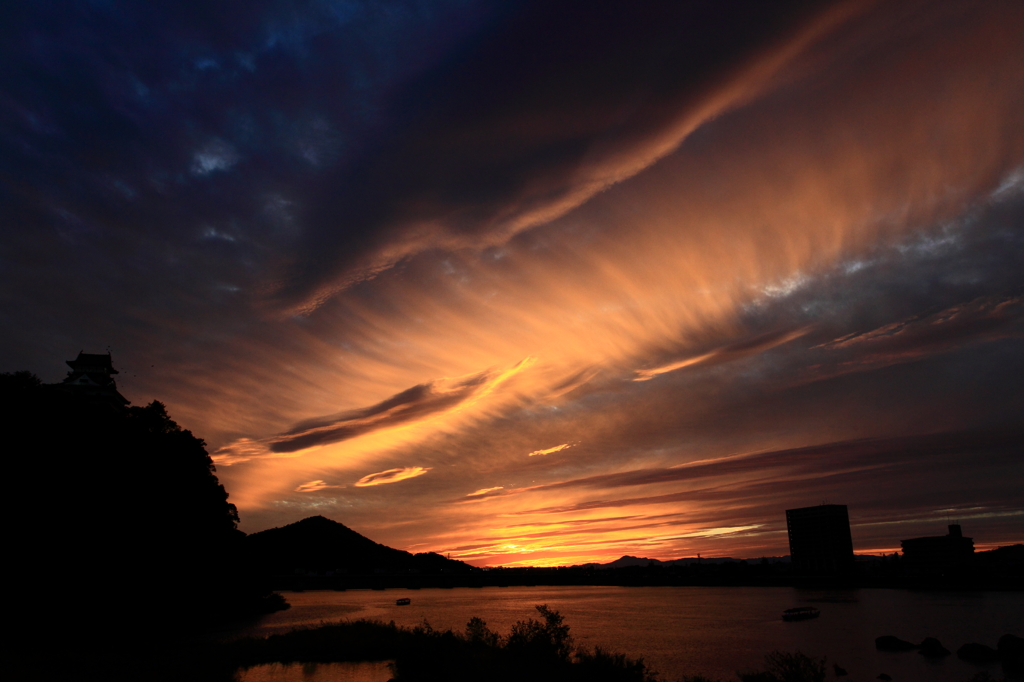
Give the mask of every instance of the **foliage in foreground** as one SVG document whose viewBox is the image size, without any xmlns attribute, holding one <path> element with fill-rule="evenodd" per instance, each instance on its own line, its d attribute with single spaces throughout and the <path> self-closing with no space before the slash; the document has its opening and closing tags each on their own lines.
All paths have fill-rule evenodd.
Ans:
<svg viewBox="0 0 1024 682">
<path fill-rule="evenodd" d="M 323 624 L 316 628 L 302 629 L 266 638 L 247 638 L 224 646 L 223 670 L 245 668 L 265 663 L 321 663 L 347 661 L 394 660 L 395 678 L 401 682 L 519 681 L 526 679 L 536 682 L 657 682 L 657 675 L 640 659 L 632 659 L 623 654 L 577 647 L 562 616 L 545 605 L 535 607 L 543 620 L 529 619 L 515 623 L 507 637 L 493 631 L 479 618 L 471 619 L 463 633 L 435 630 L 426 622 L 411 629 L 369 620 Z M 737 673 L 742 682 L 824 682 L 826 675 L 825 659 L 813 659 L 799 652 L 791 653 L 774 651 L 765 657 L 764 670 Z M 701 676 L 683 678 L 681 682 L 716 682 Z"/>
<path fill-rule="evenodd" d="M 223 669 L 246 668 L 265 663 L 321 663 L 347 661 L 393 660 L 396 679 L 401 682 L 519 681 L 526 679 L 536 682 L 657 682 L 657 675 L 640 659 L 632 659 L 623 654 L 577 647 L 561 614 L 542 605 L 535 607 L 543 620 L 530 619 L 515 623 L 507 636 L 494 632 L 479 618 L 471 619 L 463 633 L 435 630 L 426 622 L 411 629 L 369 620 L 328 624 L 269 637 L 239 640 L 226 645 Z M 736 673 L 742 682 L 825 682 L 827 662 L 801 654 L 773 651 L 765 657 L 764 670 Z M 717 682 L 701 676 L 683 678 L 680 682 Z"/>
<path fill-rule="evenodd" d="M 813 659 L 800 652 L 789 653 L 776 650 L 765 656 L 765 669 L 761 671 L 737 673 L 742 682 L 823 682 L 826 678 L 826 659 Z"/>
<path fill-rule="evenodd" d="M 529 619 L 515 623 L 507 636 L 491 631 L 483 620 L 474 617 L 468 624 L 464 633 L 434 629 L 427 623 L 410 629 L 378 621 L 343 622 L 262 638 L 248 638 L 223 645 L 224 668 L 246 668 L 265 663 L 393 660 L 396 679 L 407 682 L 491 680 L 497 682 L 522 680 L 572 682 L 654 682 L 657 678 L 642 660 L 598 650 L 576 647 L 561 614 L 542 605 L 535 607 L 543 620 Z"/>
</svg>

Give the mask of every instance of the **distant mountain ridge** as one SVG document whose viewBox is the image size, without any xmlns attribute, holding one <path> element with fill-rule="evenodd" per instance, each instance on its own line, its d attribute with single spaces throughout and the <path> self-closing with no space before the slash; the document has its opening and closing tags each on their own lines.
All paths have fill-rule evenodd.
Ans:
<svg viewBox="0 0 1024 682">
<path fill-rule="evenodd" d="M 694 557 L 663 561 L 656 559 L 625 555 L 609 563 L 590 563 L 582 565 L 585 567 L 607 569 L 613 569 L 637 566 L 641 567 L 654 566 L 686 566 L 696 564 L 705 564 L 714 565 L 731 562 L 737 562 L 741 560 L 730 557 L 718 557 L 710 558 Z M 767 557 L 770 561 L 788 563 L 790 557 Z M 759 561 L 759 559 L 745 561 Z"/>
<path fill-rule="evenodd" d="M 790 555 L 738 559 L 730 557 L 694 557 L 663 561 L 657 559 L 626 555 L 607 563 L 589 563 L 580 565 L 581 568 L 614 569 L 633 567 L 644 568 L 650 566 L 662 567 L 687 566 L 696 564 L 715 565 L 732 562 L 746 561 L 748 563 L 755 563 L 765 559 L 772 563 L 790 564 L 791 560 Z M 978 565 L 989 567 L 996 566 L 1024 566 L 1024 545 L 1017 544 L 979 552 L 974 553 L 975 561 Z M 855 554 L 855 560 L 859 562 L 869 562 L 881 560 L 885 555 Z"/>
<path fill-rule="evenodd" d="M 342 571 L 348 573 L 369 573 L 374 571 L 437 573 L 474 571 L 478 569 L 458 560 L 450 560 L 436 553 L 413 554 L 377 543 L 340 523 L 318 515 L 288 525 L 251 534 L 245 538 L 248 554 L 254 562 L 275 573 L 292 572 L 296 570 L 319 571 Z"/>
</svg>

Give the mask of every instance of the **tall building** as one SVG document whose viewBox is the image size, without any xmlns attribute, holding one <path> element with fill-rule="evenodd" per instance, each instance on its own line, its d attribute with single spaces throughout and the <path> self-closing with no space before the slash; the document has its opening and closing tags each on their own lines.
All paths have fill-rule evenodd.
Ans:
<svg viewBox="0 0 1024 682">
<path fill-rule="evenodd" d="M 963 537 L 960 524 L 949 524 L 948 534 L 944 536 L 923 537 L 901 541 L 905 571 L 910 574 L 928 574 L 945 575 L 959 572 L 969 567 L 974 555 L 973 538 Z"/>
<path fill-rule="evenodd" d="M 803 573 L 840 573 L 852 569 L 854 557 L 847 505 L 824 504 L 818 506 L 787 510 L 786 514 L 791 558 L 794 568 Z"/>
</svg>

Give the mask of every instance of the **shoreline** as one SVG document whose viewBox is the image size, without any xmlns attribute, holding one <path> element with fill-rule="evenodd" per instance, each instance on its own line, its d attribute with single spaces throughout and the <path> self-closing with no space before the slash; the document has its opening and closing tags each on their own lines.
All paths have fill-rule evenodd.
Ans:
<svg viewBox="0 0 1024 682">
<path fill-rule="evenodd" d="M 661 568 L 630 568 L 594 570 L 567 568 L 537 568 L 493 569 L 465 574 L 316 574 L 312 573 L 270 576 L 269 585 L 273 591 L 338 590 L 438 589 L 498 587 L 570 586 L 671 587 L 789 587 L 819 589 L 898 589 L 919 591 L 1024 592 L 1024 574 L 989 576 L 925 577 L 889 576 L 802 576 L 770 574 L 757 570 L 760 566 L 748 565 L 749 570 L 739 568 L 734 575 L 711 573 L 700 575 L 669 571 Z"/>
</svg>

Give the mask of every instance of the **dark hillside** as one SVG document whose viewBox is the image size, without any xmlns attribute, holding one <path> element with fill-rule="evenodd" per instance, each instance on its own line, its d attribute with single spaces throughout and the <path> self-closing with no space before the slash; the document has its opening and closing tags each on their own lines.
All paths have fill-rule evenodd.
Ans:
<svg viewBox="0 0 1024 682">
<path fill-rule="evenodd" d="M 452 561 L 434 553 L 413 554 L 377 543 L 338 522 L 319 516 L 313 516 L 289 525 L 252 534 L 245 541 L 250 559 L 274 574 L 289 573 L 298 570 L 316 572 L 340 571 L 347 573 L 369 573 L 377 571 L 396 572 L 438 572 L 442 571 L 459 572 L 474 569 L 461 561 Z"/>
<path fill-rule="evenodd" d="M 247 567 L 242 554 L 243 533 L 236 528 L 238 518 L 201 439 L 176 424 L 159 401 L 140 408 L 59 385 L 45 385 L 28 372 L 0 375 L 0 427 L 4 436 L 9 479 L 21 493 L 4 498 L 20 593 L 35 601 L 24 606 L 33 614 L 72 613 L 88 621 L 98 618 L 127 627 L 119 636 L 129 640 L 138 632 L 193 632 L 225 620 L 265 610 L 274 601 L 257 576 Z"/>
</svg>

